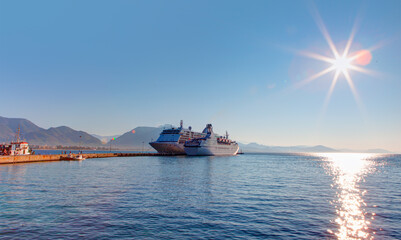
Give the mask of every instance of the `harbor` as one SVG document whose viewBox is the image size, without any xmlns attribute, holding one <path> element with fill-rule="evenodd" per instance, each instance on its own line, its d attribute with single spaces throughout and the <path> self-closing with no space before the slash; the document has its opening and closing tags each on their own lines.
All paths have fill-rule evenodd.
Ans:
<svg viewBox="0 0 401 240">
<path fill-rule="evenodd" d="M 11 141 L 10 143 L 6 143 L 0 144 L 0 164 L 10 164 L 23 163 L 38 162 L 61 161 L 81 161 L 90 158 L 102 158 L 125 157 L 154 156 L 167 156 L 172 154 L 164 153 L 156 153 L 134 152 L 111 152 L 111 146 L 110 148 L 110 152 L 96 153 L 89 153 L 83 154 L 81 150 L 76 154 L 71 153 L 67 154 L 67 150 L 61 154 L 37 154 L 31 149 L 26 141 L 21 141 L 20 136 L 20 127 L 19 125 L 15 137 L 15 141 Z"/>
<path fill-rule="evenodd" d="M 79 154 L 63 151 L 59 154 L 55 153 L 53 154 L 48 152 L 36 154 L 25 139 L 22 141 L 20 124 L 18 126 L 14 140 L 8 143 L 5 142 L 0 144 L 0 164 L 26 163 L 33 162 L 60 161 L 82 161 L 88 158 L 132 157 L 141 156 L 159 156 L 182 155 L 195 156 L 236 155 L 239 150 L 238 143 L 229 139 L 227 131 L 225 136 L 216 135 L 213 131 L 212 124 L 207 124 L 204 130 L 200 133 L 192 131 L 192 128 L 184 129 L 182 119 L 179 128 L 172 127 L 168 129 L 164 129 L 160 134 L 157 140 L 149 143 L 158 153 L 144 152 L 144 145 L 145 141 L 142 141 L 142 152 L 111 152 L 111 144 L 116 138 L 110 139 L 110 152 L 90 153 L 82 154 L 81 147 L 81 143 L 79 143 Z M 79 135 L 79 141 L 83 137 Z M 134 129 L 131 133 L 135 133 Z"/>
<path fill-rule="evenodd" d="M 10 164 L 23 163 L 38 162 L 61 161 L 68 161 L 68 154 L 49 154 L 45 155 L 14 155 L 0 156 L 0 164 Z M 85 154 L 85 153 L 81 155 L 86 159 L 93 158 L 101 158 L 124 157 L 130 157 L 151 156 L 168 156 L 168 154 L 152 153 L 91 153 Z M 70 160 L 73 161 L 75 160 Z"/>
</svg>

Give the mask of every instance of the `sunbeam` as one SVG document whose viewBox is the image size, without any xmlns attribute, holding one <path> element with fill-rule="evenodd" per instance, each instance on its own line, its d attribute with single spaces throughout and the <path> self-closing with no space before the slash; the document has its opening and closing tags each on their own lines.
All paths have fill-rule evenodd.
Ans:
<svg viewBox="0 0 401 240">
<path fill-rule="evenodd" d="M 381 74 L 379 72 L 375 72 L 375 71 L 367 69 L 353 65 L 351 65 L 350 64 L 349 69 L 357 71 L 361 73 L 364 73 L 369 75 L 373 75 L 377 76 Z"/>
<path fill-rule="evenodd" d="M 339 57 L 339 54 L 337 49 L 333 42 L 329 33 L 317 9 L 315 7 L 315 16 L 314 14 L 315 20 L 321 32 L 329 46 L 335 58 Z"/>
<path fill-rule="evenodd" d="M 344 76 L 347 81 L 352 92 L 355 98 L 358 104 L 360 102 L 358 93 L 357 92 L 354 84 L 351 77 L 347 71 L 342 73 L 344 74 Z"/>
<path fill-rule="evenodd" d="M 325 110 L 327 106 L 331 97 L 333 91 L 340 74 L 340 71 L 336 71 L 335 75 L 331 84 L 328 94 L 327 93 L 326 98 L 324 104 L 324 108 Z"/>
<path fill-rule="evenodd" d="M 298 84 L 296 85 L 300 86 L 304 85 L 324 75 L 334 70 L 336 68 L 333 66 L 331 66 L 325 69 L 320 72 L 319 72 L 304 80 Z"/>
<path fill-rule="evenodd" d="M 333 59 L 316 53 L 313 53 L 305 51 L 296 51 L 299 55 L 303 55 L 308 57 L 311 58 L 318 60 L 324 61 L 330 63 L 332 63 Z"/>
</svg>

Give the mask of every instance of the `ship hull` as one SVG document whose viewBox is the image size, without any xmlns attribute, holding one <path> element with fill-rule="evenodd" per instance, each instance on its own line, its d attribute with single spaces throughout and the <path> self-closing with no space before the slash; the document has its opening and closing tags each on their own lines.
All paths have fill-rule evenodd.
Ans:
<svg viewBox="0 0 401 240">
<path fill-rule="evenodd" d="M 188 156 L 229 156 L 236 155 L 239 149 L 238 145 L 226 146 L 228 145 L 225 145 L 221 146 L 196 146 L 186 147 L 184 148 L 185 152 Z"/>
<path fill-rule="evenodd" d="M 162 154 L 181 155 L 186 155 L 183 144 L 180 144 L 176 142 L 152 142 L 150 143 L 149 143 L 157 152 Z"/>
</svg>

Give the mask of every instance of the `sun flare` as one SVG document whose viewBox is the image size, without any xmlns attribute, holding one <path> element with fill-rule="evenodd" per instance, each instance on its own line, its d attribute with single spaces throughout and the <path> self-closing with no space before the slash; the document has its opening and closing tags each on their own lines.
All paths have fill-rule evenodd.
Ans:
<svg viewBox="0 0 401 240">
<path fill-rule="evenodd" d="M 345 79 L 349 86 L 359 107 L 361 107 L 361 102 L 360 100 L 352 78 L 350 72 L 353 71 L 371 75 L 377 75 L 376 72 L 367 69 L 364 67 L 371 62 L 372 58 L 371 51 L 378 47 L 372 47 L 369 49 L 365 49 L 353 52 L 350 52 L 356 30 L 356 23 L 354 26 L 341 55 L 337 47 L 332 40 L 326 27 L 317 11 L 316 12 L 316 22 L 331 51 L 332 55 L 331 57 L 322 55 L 321 54 L 305 51 L 297 51 L 298 54 L 330 64 L 328 67 L 310 76 L 297 84 L 298 87 L 309 83 L 331 72 L 335 72 L 331 84 L 331 85 L 326 97 L 324 108 L 327 106 L 337 82 L 340 80 Z"/>
</svg>

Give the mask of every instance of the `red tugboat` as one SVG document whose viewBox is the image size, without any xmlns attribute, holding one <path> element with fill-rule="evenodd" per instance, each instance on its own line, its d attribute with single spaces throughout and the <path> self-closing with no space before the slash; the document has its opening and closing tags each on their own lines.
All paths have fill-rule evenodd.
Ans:
<svg viewBox="0 0 401 240">
<path fill-rule="evenodd" d="M 31 151 L 27 142 L 23 141 L 20 140 L 20 127 L 18 127 L 15 141 L 12 142 L 8 144 L 0 144 L 0 155 L 30 155 L 31 153 Z"/>
</svg>

